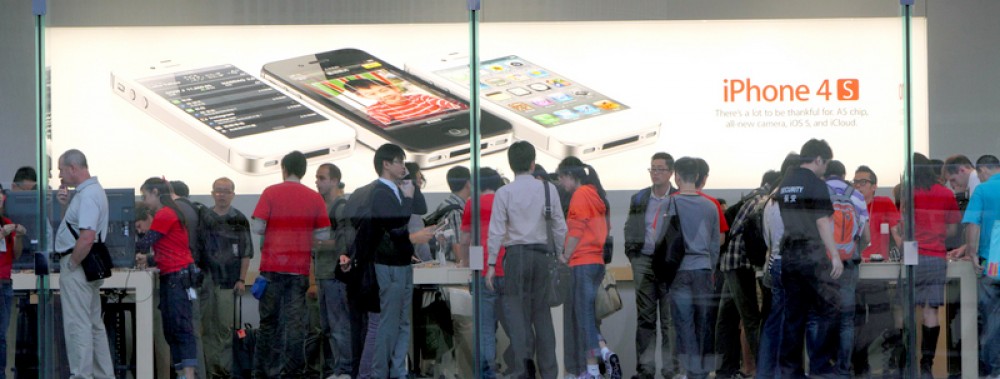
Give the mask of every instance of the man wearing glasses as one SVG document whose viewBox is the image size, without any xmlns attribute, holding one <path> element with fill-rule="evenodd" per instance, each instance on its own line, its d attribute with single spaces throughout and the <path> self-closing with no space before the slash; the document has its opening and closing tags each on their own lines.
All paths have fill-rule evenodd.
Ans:
<svg viewBox="0 0 1000 379">
<path fill-rule="evenodd" d="M 661 338 L 662 372 L 664 378 L 672 378 L 681 371 L 674 349 L 676 332 L 672 329 L 667 285 L 656 279 L 652 269 L 652 256 L 658 229 L 658 216 L 667 208 L 669 196 L 678 191 L 670 184 L 670 178 L 673 174 L 674 159 L 669 153 L 659 152 L 652 156 L 649 171 L 652 186 L 639 191 L 631 197 L 628 217 L 624 228 L 625 244 L 625 251 L 631 262 L 636 289 L 637 322 L 636 343 L 637 365 L 635 379 L 654 378 L 656 370 L 655 358 L 658 320 Z"/>
<path fill-rule="evenodd" d="M 215 205 L 210 208 L 201 208 L 200 217 L 201 223 L 197 238 L 203 248 L 202 257 L 206 275 L 201 300 L 203 333 L 202 337 L 205 354 L 205 365 L 209 377 L 230 377 L 232 351 L 230 332 L 236 310 L 234 296 L 242 295 L 245 290 L 246 275 L 253 252 L 249 220 L 243 213 L 231 206 L 235 195 L 235 184 L 231 179 L 223 177 L 213 181 L 211 194 Z"/>
</svg>

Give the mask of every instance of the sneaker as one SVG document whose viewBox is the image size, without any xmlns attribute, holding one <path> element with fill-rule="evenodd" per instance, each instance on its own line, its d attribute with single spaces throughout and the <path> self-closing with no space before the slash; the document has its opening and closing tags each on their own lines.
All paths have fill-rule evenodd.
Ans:
<svg viewBox="0 0 1000 379">
<path fill-rule="evenodd" d="M 622 379 L 623 375 L 621 366 L 619 358 L 616 354 L 612 352 L 606 357 L 607 367 L 607 379 Z"/>
</svg>

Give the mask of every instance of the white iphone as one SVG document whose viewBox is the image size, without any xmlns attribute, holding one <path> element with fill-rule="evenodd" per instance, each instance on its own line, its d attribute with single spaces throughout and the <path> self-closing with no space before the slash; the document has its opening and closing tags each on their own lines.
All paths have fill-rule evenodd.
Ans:
<svg viewBox="0 0 1000 379">
<path fill-rule="evenodd" d="M 514 138 L 526 141 L 558 158 L 575 156 L 584 160 L 612 154 L 616 152 L 656 142 L 660 132 L 660 121 L 622 102 L 569 78 L 516 55 L 510 55 L 482 61 L 480 69 L 480 85 L 483 108 L 513 123 Z M 470 78 L 467 55 L 452 54 L 435 62 L 407 64 L 406 69 L 451 92 L 467 98 Z"/>
<path fill-rule="evenodd" d="M 310 162 L 320 160 L 327 161 L 349 156 L 356 145 L 356 134 L 352 128 L 323 116 L 298 101 L 232 64 L 223 64 L 191 67 L 169 61 L 162 61 L 155 65 L 133 70 L 112 72 L 112 91 L 127 101 L 198 145 L 239 172 L 252 175 L 261 175 L 280 171 L 280 159 L 294 149 L 303 152 Z"/>
</svg>

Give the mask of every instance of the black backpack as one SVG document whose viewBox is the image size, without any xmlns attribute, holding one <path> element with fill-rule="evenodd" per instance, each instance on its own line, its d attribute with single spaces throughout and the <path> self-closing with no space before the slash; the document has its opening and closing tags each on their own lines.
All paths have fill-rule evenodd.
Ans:
<svg viewBox="0 0 1000 379">
<path fill-rule="evenodd" d="M 349 295 L 361 300 L 361 311 L 379 312 L 379 288 L 375 275 L 375 253 L 378 244 L 388 242 L 388 236 L 382 236 L 378 242 L 372 239 L 372 211 L 373 191 L 380 182 L 376 180 L 355 190 L 348 199 L 344 208 L 346 218 L 350 221 L 348 227 L 352 228 L 354 239 L 348 243 L 348 254 L 351 259 L 351 270 L 344 277 Z"/>
</svg>

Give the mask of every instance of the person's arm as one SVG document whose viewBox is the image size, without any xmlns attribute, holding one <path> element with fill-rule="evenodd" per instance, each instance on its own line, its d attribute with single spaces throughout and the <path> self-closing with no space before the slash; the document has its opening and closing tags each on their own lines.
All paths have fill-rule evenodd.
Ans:
<svg viewBox="0 0 1000 379">
<path fill-rule="evenodd" d="M 96 240 L 96 231 L 87 229 L 79 230 L 79 237 L 77 240 L 72 252 L 70 262 L 72 267 L 78 266 L 89 253 L 93 244 Z"/>
<path fill-rule="evenodd" d="M 469 252 L 471 245 L 471 234 L 466 232 L 462 232 L 459 241 L 459 243 L 455 245 L 456 249 L 455 251 L 458 262 L 457 263 L 458 267 L 469 267 Z"/>
<path fill-rule="evenodd" d="M 862 225 L 862 229 L 860 249 L 864 250 L 865 247 L 869 246 L 871 239 L 871 235 L 870 226 L 866 223 L 871 221 L 869 220 Z"/>
<path fill-rule="evenodd" d="M 827 254 L 831 261 L 833 267 L 831 271 L 831 277 L 835 279 L 839 278 L 843 270 L 843 265 L 840 259 L 833 236 L 834 230 L 834 225 L 830 216 L 825 216 L 816 220 L 816 224 Z"/>
<path fill-rule="evenodd" d="M 267 222 L 266 221 L 258 218 L 253 218 L 251 226 L 251 229 L 254 234 L 261 235 L 265 234 Z"/>
<path fill-rule="evenodd" d="M 977 271 L 981 271 L 982 267 L 979 262 L 979 258 L 978 254 L 979 248 L 979 241 L 981 230 L 980 225 L 972 223 L 965 224 L 966 249 L 964 253 L 973 263 Z"/>
<path fill-rule="evenodd" d="M 553 211 L 552 213 L 553 235 L 556 252 L 564 251 L 564 246 L 566 239 L 567 230 L 568 230 L 563 212 L 557 211 L 563 208 L 562 207 L 558 192 L 556 188 L 550 188 L 550 200 Z M 550 182 L 545 184 L 554 187 Z"/>
<path fill-rule="evenodd" d="M 508 201 L 505 191 L 497 192 L 494 198 L 493 209 L 490 220 L 489 229 L 489 236 L 487 244 L 488 248 L 487 267 L 486 272 L 485 283 L 488 289 L 494 291 L 493 277 L 495 276 L 495 267 L 501 246 L 503 246 L 503 240 L 507 233 L 508 213 L 507 215 Z"/>
</svg>

